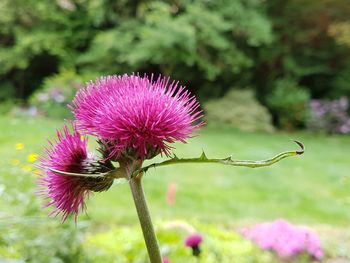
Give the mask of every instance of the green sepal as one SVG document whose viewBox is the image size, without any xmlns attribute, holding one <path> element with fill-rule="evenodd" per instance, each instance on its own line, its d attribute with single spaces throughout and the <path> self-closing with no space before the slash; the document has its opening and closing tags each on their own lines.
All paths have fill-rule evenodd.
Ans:
<svg viewBox="0 0 350 263">
<path fill-rule="evenodd" d="M 62 175 L 66 176 L 70 176 L 87 177 L 100 178 L 107 177 L 111 175 L 111 170 L 110 172 L 102 173 L 80 173 L 66 172 L 50 168 L 48 168 L 49 171 Z"/>
<path fill-rule="evenodd" d="M 47 168 L 48 170 L 61 175 L 68 176 L 88 177 L 93 178 L 108 178 L 121 179 L 125 177 L 124 174 L 123 170 L 120 168 L 119 168 L 102 173 L 81 173 L 67 172 L 54 169 L 50 168 Z"/>
</svg>

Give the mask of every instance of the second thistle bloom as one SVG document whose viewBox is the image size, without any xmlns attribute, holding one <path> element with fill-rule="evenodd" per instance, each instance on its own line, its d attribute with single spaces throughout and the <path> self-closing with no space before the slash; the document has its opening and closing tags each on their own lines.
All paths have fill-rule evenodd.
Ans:
<svg viewBox="0 0 350 263">
<path fill-rule="evenodd" d="M 39 168 L 44 171 L 44 175 L 40 177 L 38 183 L 42 188 L 38 191 L 49 200 L 44 207 L 53 206 L 54 210 L 50 214 L 56 216 L 60 214 L 63 222 L 68 216 L 72 214 L 76 216 L 85 209 L 85 200 L 92 191 L 101 191 L 106 190 L 113 184 L 113 179 L 109 178 L 101 178 L 74 176 L 68 176 L 55 172 L 55 170 L 63 172 L 74 173 L 81 173 L 88 174 L 96 171 L 101 172 L 104 168 L 97 162 L 95 162 L 87 150 L 87 139 L 80 134 L 74 127 L 71 132 L 66 125 L 62 131 L 57 131 L 57 141 L 53 142 L 49 142 L 50 146 L 45 149 L 45 155 L 39 158 L 40 163 Z"/>
<path fill-rule="evenodd" d="M 194 97 L 183 87 L 174 82 L 170 82 L 169 78 L 159 78 L 155 80 L 146 76 L 142 77 L 135 75 L 124 75 L 103 77 L 94 82 L 89 83 L 86 88 L 79 91 L 74 99 L 72 108 L 79 128 L 86 133 L 96 136 L 110 146 L 109 151 L 109 157 L 119 157 L 124 153 L 142 159 L 151 158 L 159 153 L 170 155 L 170 144 L 178 140 L 184 142 L 198 128 L 203 124 L 194 124 L 201 116 L 201 111 L 198 110 L 199 104 Z"/>
</svg>

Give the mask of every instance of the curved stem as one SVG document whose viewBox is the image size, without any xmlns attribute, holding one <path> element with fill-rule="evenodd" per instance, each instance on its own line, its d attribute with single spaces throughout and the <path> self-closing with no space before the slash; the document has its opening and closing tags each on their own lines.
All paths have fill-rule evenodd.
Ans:
<svg viewBox="0 0 350 263">
<path fill-rule="evenodd" d="M 141 180 L 142 178 L 141 176 L 132 178 L 129 182 L 133 197 L 136 208 L 146 244 L 150 260 L 151 263 L 162 263 L 162 259 L 157 239 L 155 233 L 150 215 L 144 193 Z"/>
</svg>

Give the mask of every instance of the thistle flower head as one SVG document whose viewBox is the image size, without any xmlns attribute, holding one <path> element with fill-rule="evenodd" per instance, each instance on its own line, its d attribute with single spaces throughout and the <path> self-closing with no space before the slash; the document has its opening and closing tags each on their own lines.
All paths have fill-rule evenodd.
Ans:
<svg viewBox="0 0 350 263">
<path fill-rule="evenodd" d="M 200 256 L 201 250 L 199 246 L 203 240 L 203 237 L 199 234 L 192 234 L 186 238 L 185 243 L 186 246 L 191 248 L 193 256 L 198 257 Z"/>
<path fill-rule="evenodd" d="M 188 247 L 192 247 L 197 246 L 203 241 L 203 237 L 199 234 L 193 234 L 189 236 L 188 236 L 185 241 L 185 245 Z"/>
<path fill-rule="evenodd" d="M 66 176 L 52 171 L 57 170 L 64 172 L 77 173 L 90 173 L 94 169 L 99 170 L 99 166 L 93 166 L 92 158 L 87 151 L 87 138 L 82 136 L 73 125 L 73 132 L 70 132 L 68 127 L 65 125 L 62 131 L 57 131 L 58 138 L 55 142 L 49 141 L 49 147 L 46 148 L 43 156 L 39 158 L 40 163 L 38 167 L 46 173 L 38 179 L 38 185 L 40 186 L 39 193 L 47 197 L 49 200 L 44 207 L 53 206 L 56 208 L 49 214 L 56 216 L 60 215 L 63 222 L 70 214 L 74 214 L 76 219 L 79 212 L 85 210 L 85 199 L 90 195 L 91 191 L 100 191 L 107 190 L 112 184 L 112 179 L 106 178 L 101 178 L 73 176 Z"/>
<path fill-rule="evenodd" d="M 135 75 L 123 75 L 121 76 L 111 76 L 103 77 L 94 82 L 89 83 L 86 88 L 79 90 L 73 102 L 72 109 L 76 119 L 78 128 L 88 134 L 96 136 L 110 146 L 110 152 L 109 156 L 118 158 L 124 153 L 142 159 L 151 158 L 159 153 L 163 153 L 169 156 L 171 147 L 168 145 L 178 140 L 184 143 L 193 131 L 200 127 L 203 123 L 194 124 L 201 116 L 201 111 L 198 111 L 199 105 L 195 98 L 183 87 L 174 82 L 170 82 L 169 78 L 159 78 L 155 80 L 151 77 Z"/>
</svg>

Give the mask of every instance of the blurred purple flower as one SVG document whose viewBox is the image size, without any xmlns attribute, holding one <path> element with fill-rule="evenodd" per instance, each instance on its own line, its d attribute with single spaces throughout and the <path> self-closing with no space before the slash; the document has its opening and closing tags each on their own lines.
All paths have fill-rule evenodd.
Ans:
<svg viewBox="0 0 350 263">
<path fill-rule="evenodd" d="M 188 236 L 185 241 L 185 245 L 188 247 L 198 246 L 203 240 L 203 237 L 199 234 L 193 234 L 189 236 Z"/>
<path fill-rule="evenodd" d="M 307 253 L 315 259 L 321 259 L 323 256 L 323 252 L 318 238 L 316 233 L 304 227 L 295 226 L 282 219 L 281 219 L 267 223 L 258 224 L 254 226 L 242 229 L 241 233 L 246 238 L 255 242 L 262 250 L 270 250 L 276 253 L 281 258 L 291 258 L 303 253 Z"/>
<path fill-rule="evenodd" d="M 349 104 L 347 97 L 342 97 L 337 100 L 311 100 L 310 105 L 311 114 L 310 119 L 308 125 L 310 129 L 325 131 L 329 133 L 337 133 L 346 134 L 350 133 L 350 117 L 347 112 Z"/>
<path fill-rule="evenodd" d="M 55 102 L 59 103 L 63 103 L 65 100 L 65 98 L 63 94 L 62 93 L 61 89 L 58 87 L 53 87 L 52 89 L 51 87 L 50 94 L 51 96 Z"/>
<path fill-rule="evenodd" d="M 203 241 L 203 237 L 199 234 L 192 234 L 186 238 L 185 242 L 185 246 L 192 248 L 192 252 L 194 256 L 199 256 L 200 252 L 201 252 L 199 246 L 202 242 Z"/>
<path fill-rule="evenodd" d="M 163 153 L 169 156 L 171 147 L 167 144 L 177 141 L 184 142 L 203 123 L 195 124 L 201 117 L 201 111 L 198 110 L 199 104 L 191 94 L 176 82 L 170 82 L 169 78 L 159 78 L 155 80 L 151 77 L 135 75 L 124 75 L 122 76 L 109 76 L 98 79 L 95 83 L 91 82 L 86 88 L 79 90 L 74 100 L 72 108 L 79 128 L 86 133 L 96 136 L 105 141 L 111 146 L 111 152 L 109 157 L 119 158 L 123 153 L 142 159 L 151 158 L 159 153 Z"/>
</svg>

